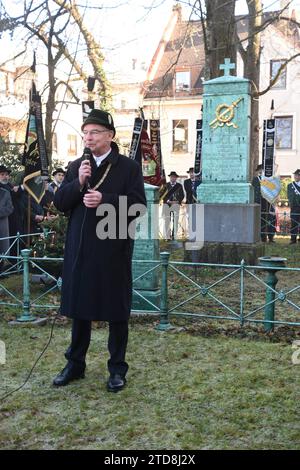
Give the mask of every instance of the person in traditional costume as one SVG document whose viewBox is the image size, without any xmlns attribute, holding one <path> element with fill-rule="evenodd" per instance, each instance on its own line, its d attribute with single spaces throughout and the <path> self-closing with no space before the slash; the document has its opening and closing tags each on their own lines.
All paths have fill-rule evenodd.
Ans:
<svg viewBox="0 0 300 470">
<path fill-rule="evenodd" d="M 299 229 L 300 225 L 300 169 L 297 169 L 294 173 L 294 182 L 288 184 L 287 188 L 287 192 L 290 209 L 291 229 L 290 233 L 291 237 L 290 244 L 295 244 L 297 241 L 297 237 L 300 231 Z"/>
<path fill-rule="evenodd" d="M 184 193 L 183 188 L 181 184 L 177 182 L 178 175 L 175 171 L 171 171 L 169 175 L 170 179 L 166 186 L 164 195 L 162 196 L 163 200 L 163 209 L 162 213 L 164 221 L 164 238 L 167 240 L 176 239 L 178 230 L 179 214 L 180 210 L 180 206 L 184 198 Z M 173 218 L 173 227 L 171 231 L 171 218 Z"/>
</svg>

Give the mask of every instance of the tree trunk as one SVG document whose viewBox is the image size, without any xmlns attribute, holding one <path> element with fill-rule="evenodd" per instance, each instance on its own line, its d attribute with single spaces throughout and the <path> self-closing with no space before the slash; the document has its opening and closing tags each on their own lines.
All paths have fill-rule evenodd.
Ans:
<svg viewBox="0 0 300 470">
<path fill-rule="evenodd" d="M 45 129 L 45 136 L 47 152 L 49 162 L 50 170 L 52 167 L 52 140 L 53 134 L 52 130 L 53 120 L 53 116 L 55 109 L 55 93 L 56 89 L 55 84 L 55 63 L 53 59 L 51 48 L 51 42 L 48 46 L 48 87 L 49 85 L 48 93 L 48 97 L 46 106 Z"/>
<path fill-rule="evenodd" d="M 257 93 L 259 89 L 260 75 L 261 36 L 260 30 L 262 23 L 262 4 L 261 0 L 247 0 L 249 15 L 249 19 L 248 44 L 246 52 L 244 56 L 244 76 L 251 81 L 252 95 L 251 120 L 251 132 L 250 155 L 250 177 L 252 178 L 259 160 L 260 149 L 259 148 L 259 100 Z"/>
<path fill-rule="evenodd" d="M 224 63 L 224 58 L 229 58 L 232 62 L 236 63 L 235 27 L 235 17 L 234 13 L 235 7 L 235 0 L 206 0 L 206 9 L 207 13 L 206 32 L 207 39 L 206 50 L 206 75 L 205 79 L 211 79 L 223 75 L 223 72 L 219 69 L 219 65 Z M 232 74 L 237 73 L 233 71 Z"/>
</svg>

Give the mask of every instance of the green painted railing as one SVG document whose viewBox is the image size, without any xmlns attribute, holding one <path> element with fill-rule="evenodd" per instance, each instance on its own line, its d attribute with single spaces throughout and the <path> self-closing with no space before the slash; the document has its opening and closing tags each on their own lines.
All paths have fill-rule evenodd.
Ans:
<svg viewBox="0 0 300 470">
<path fill-rule="evenodd" d="M 290 208 L 280 208 L 280 212 L 277 208 L 276 214 L 271 212 L 261 212 L 261 235 L 271 235 L 290 236 L 292 227 L 294 227 L 293 231 L 296 235 L 300 229 L 299 218 L 299 214 L 290 212 Z"/>
<path fill-rule="evenodd" d="M 189 318 L 223 320 L 238 322 L 242 326 L 248 323 L 262 323 L 266 331 L 271 331 L 276 324 L 300 326 L 300 268 L 285 268 L 284 259 L 266 257 L 261 259 L 261 263 L 256 266 L 246 265 L 243 260 L 239 265 L 200 263 L 193 263 L 170 261 L 170 253 L 162 252 L 158 261 L 133 260 L 137 264 L 142 264 L 143 272 L 133 282 L 133 292 L 144 300 L 148 307 L 143 310 L 132 310 L 136 313 L 156 314 L 159 318 L 158 330 L 165 330 L 171 327 L 170 318 L 174 316 Z M 10 263 L 0 275 L 0 305 L 12 306 L 18 315 L 17 321 L 28 322 L 34 320 L 37 310 L 58 309 L 61 279 L 50 274 L 43 268 L 43 264 L 48 261 L 62 263 L 62 258 L 33 258 L 29 249 L 23 249 L 18 257 L 1 255 L 2 259 Z M 160 301 L 156 304 L 150 301 L 135 287 L 135 283 L 159 269 Z M 43 292 L 33 293 L 33 286 L 30 272 L 33 268 L 47 279 Z M 22 277 L 23 291 L 16 294 L 13 287 L 8 288 L 3 278 L 17 274 Z M 56 302 L 48 302 L 47 295 L 55 291 Z"/>
<path fill-rule="evenodd" d="M 170 316 L 236 321 L 242 326 L 248 323 L 263 323 L 265 331 L 272 331 L 275 325 L 283 325 L 300 326 L 300 268 L 285 268 L 285 259 L 273 257 L 264 257 L 260 259 L 260 264 L 256 266 L 247 265 L 242 260 L 240 265 L 201 263 L 193 263 L 169 261 L 169 253 L 160 253 L 160 264 L 156 261 L 133 261 L 137 263 L 141 263 L 146 266 L 154 265 L 156 269 L 161 269 L 161 295 L 160 304 L 153 309 L 153 304 L 143 295 L 144 302 L 149 305 L 148 313 L 156 313 L 161 318 L 157 329 L 164 330 L 170 328 Z M 278 279 L 275 274 L 279 272 L 281 278 L 277 288 Z M 193 305 L 189 309 L 183 310 L 188 304 Z M 201 283 L 198 279 L 199 273 L 203 279 Z M 152 269 L 146 269 L 145 277 Z M 144 275 L 139 274 L 139 282 Z M 217 289 L 222 289 L 218 294 Z M 293 281 L 295 285 L 291 285 Z"/>
</svg>

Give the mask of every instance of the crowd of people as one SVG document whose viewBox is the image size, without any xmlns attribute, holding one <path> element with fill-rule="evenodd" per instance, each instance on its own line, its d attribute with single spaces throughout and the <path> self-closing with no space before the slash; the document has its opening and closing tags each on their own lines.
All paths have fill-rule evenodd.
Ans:
<svg viewBox="0 0 300 470">
<path fill-rule="evenodd" d="M 39 204 L 32 197 L 28 198 L 28 193 L 22 184 L 15 186 L 11 180 L 11 170 L 4 165 L 0 165 L 0 238 L 14 237 L 18 233 L 22 234 L 29 233 L 37 233 L 42 231 L 41 222 L 51 219 L 53 216 L 50 208 L 53 202 L 55 193 L 64 180 L 66 172 L 63 168 L 56 168 L 52 175 L 52 179 L 45 180 L 45 193 Z M 176 239 L 178 234 L 181 207 L 183 202 L 187 205 L 184 216 L 186 220 L 185 229 L 189 233 L 189 222 L 193 206 L 197 201 L 197 189 L 201 181 L 201 175 L 195 175 L 194 168 L 190 167 L 186 173 L 190 176 L 183 181 L 183 185 L 176 180 L 180 177 L 175 171 L 171 171 L 169 175 L 170 181 L 165 185 L 161 194 L 161 201 L 163 205 L 162 215 L 163 221 L 163 239 L 168 240 Z M 256 175 L 253 179 L 252 183 L 254 190 L 254 202 L 261 206 L 261 241 L 273 243 L 277 225 L 276 216 L 276 209 L 274 205 L 269 203 L 262 195 L 260 182 L 263 172 L 262 164 L 256 167 Z M 294 244 L 300 237 L 300 168 L 294 172 L 294 181 L 287 186 L 287 193 L 290 210 L 290 243 Z M 0 241 L 0 254 L 7 253 L 13 239 Z M 12 245 L 9 255 L 16 256 L 16 245 Z M 30 212 L 27 208 L 30 200 Z"/>
<path fill-rule="evenodd" d="M 14 239 L 9 237 L 15 237 L 17 234 L 38 233 L 42 231 L 41 222 L 47 219 L 54 217 L 51 211 L 51 205 L 54 199 L 55 193 L 60 186 L 66 173 L 64 169 L 58 167 L 52 174 L 53 179 L 44 180 L 45 189 L 45 193 L 40 203 L 37 203 L 33 197 L 29 197 L 29 194 L 22 184 L 17 185 L 12 182 L 11 175 L 11 170 L 4 165 L 0 165 L 0 239 L 6 238 L 0 241 L 0 254 L 8 254 L 8 249 L 11 256 L 17 256 L 17 245 L 12 243 Z"/>
<path fill-rule="evenodd" d="M 201 175 L 195 175 L 194 168 L 189 168 L 188 173 L 190 177 L 183 181 L 183 185 L 176 180 L 180 177 L 175 171 L 171 171 L 169 175 L 170 180 L 164 187 L 160 198 L 163 203 L 162 214 L 163 222 L 162 233 L 164 240 L 172 240 L 177 238 L 179 229 L 180 215 L 185 202 L 185 209 L 184 218 L 187 223 L 181 227 L 183 233 L 187 230 L 187 235 L 191 232 L 190 227 L 191 216 L 194 206 L 197 201 L 197 189 L 201 181 Z M 261 222 L 261 242 L 275 243 L 274 238 L 280 224 L 278 212 L 275 203 L 271 203 L 264 198 L 261 191 L 261 180 L 263 176 L 263 165 L 259 164 L 256 169 L 256 174 L 252 180 L 252 184 L 254 191 L 254 203 L 260 204 Z M 287 226 L 290 233 L 290 244 L 295 244 L 298 240 L 300 243 L 300 168 L 293 173 L 294 181 L 288 184 L 287 189 L 287 195 L 289 210 L 286 214 L 285 226 Z"/>
</svg>

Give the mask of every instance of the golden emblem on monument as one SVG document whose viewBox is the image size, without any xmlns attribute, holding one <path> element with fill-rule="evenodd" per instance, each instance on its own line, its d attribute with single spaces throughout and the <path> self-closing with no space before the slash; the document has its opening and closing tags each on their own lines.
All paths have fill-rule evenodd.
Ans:
<svg viewBox="0 0 300 470">
<path fill-rule="evenodd" d="M 216 118 L 212 121 L 211 121 L 209 125 L 214 129 L 218 127 L 223 127 L 225 123 L 228 127 L 230 127 L 238 128 L 238 125 L 233 122 L 231 122 L 234 117 L 235 113 L 235 109 L 238 105 L 238 103 L 244 98 L 240 97 L 230 105 L 223 103 L 217 106 L 215 113 L 216 114 Z"/>
</svg>

